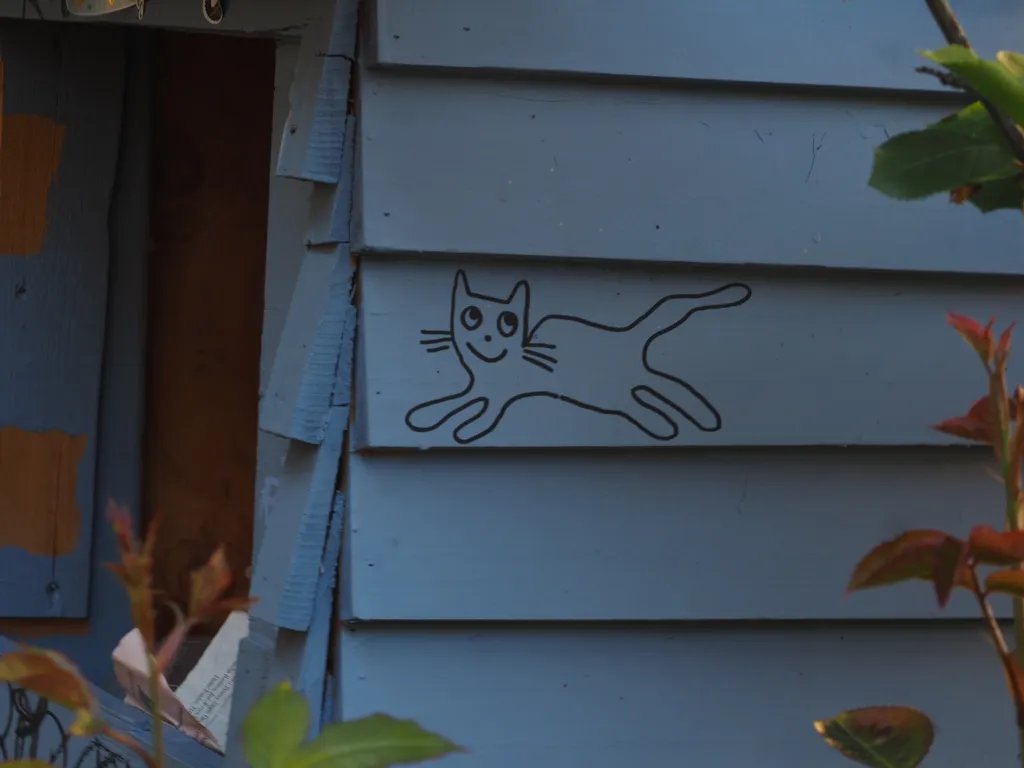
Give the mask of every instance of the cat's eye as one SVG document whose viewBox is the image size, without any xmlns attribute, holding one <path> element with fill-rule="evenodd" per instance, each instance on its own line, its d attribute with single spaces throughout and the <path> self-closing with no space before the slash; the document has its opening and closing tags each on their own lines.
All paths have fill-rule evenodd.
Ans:
<svg viewBox="0 0 1024 768">
<path fill-rule="evenodd" d="M 507 338 L 512 336 L 518 330 L 519 322 L 517 315 L 510 311 L 503 311 L 498 318 L 497 327 L 502 336 Z"/>
<path fill-rule="evenodd" d="M 461 314 L 461 322 L 466 329 L 472 331 L 478 329 L 482 323 L 483 319 L 483 315 L 480 309 L 475 306 L 467 306 Z"/>
</svg>

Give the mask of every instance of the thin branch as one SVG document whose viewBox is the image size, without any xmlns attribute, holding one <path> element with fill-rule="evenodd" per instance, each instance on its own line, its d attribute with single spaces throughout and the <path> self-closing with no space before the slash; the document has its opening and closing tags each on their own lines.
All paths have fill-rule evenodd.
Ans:
<svg viewBox="0 0 1024 768">
<path fill-rule="evenodd" d="M 970 88 L 962 80 L 952 73 L 947 71 L 925 66 L 920 66 L 915 68 L 915 72 L 931 76 L 937 79 L 942 85 L 959 90 L 970 92 Z"/>
<path fill-rule="evenodd" d="M 1018 727 L 1024 728 L 1024 693 L 1020 676 L 1002 631 L 987 599 L 985 592 L 981 589 L 975 568 L 972 566 L 969 571 L 971 587 L 982 611 L 989 632 L 995 645 L 1009 682 L 1017 715 Z"/>
<path fill-rule="evenodd" d="M 925 0 L 933 18 L 944 36 L 949 45 L 960 45 L 966 48 L 971 47 L 965 32 L 947 0 Z M 1013 121 L 1004 115 L 993 105 L 985 99 L 979 99 L 1003 135 L 1007 143 L 1017 160 L 1024 162 L 1024 135 Z"/>
<path fill-rule="evenodd" d="M 934 19 L 948 43 L 970 48 L 970 44 L 964 31 L 947 0 L 926 0 L 927 5 Z"/>
</svg>

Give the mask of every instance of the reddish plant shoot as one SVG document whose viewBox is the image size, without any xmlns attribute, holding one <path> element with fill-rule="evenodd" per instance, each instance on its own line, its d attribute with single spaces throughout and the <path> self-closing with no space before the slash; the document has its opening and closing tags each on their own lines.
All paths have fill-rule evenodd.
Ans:
<svg viewBox="0 0 1024 768">
<path fill-rule="evenodd" d="M 126 508 L 111 500 L 107 512 L 117 543 L 120 561 L 107 566 L 117 577 L 128 595 L 132 618 L 143 639 L 150 662 L 151 687 L 158 683 L 160 675 L 170 666 L 191 629 L 198 624 L 224 615 L 235 610 L 246 610 L 256 601 L 252 598 L 225 597 L 232 580 L 222 546 L 217 548 L 206 563 L 191 574 L 191 593 L 187 613 L 176 607 L 177 621 L 171 633 L 159 643 L 155 627 L 155 594 L 152 584 L 153 561 L 157 524 L 151 524 L 143 541 L 135 539 L 131 515 Z M 154 752 L 150 753 L 131 737 L 114 729 L 102 719 L 90 685 L 69 659 L 58 653 L 29 646 L 0 656 L 0 681 L 16 684 L 74 712 L 77 717 L 71 729 L 73 735 L 88 736 L 103 735 L 132 749 L 152 768 L 162 766 L 161 714 L 153 711 Z M 155 691 L 151 691 L 151 700 L 158 701 Z"/>
<path fill-rule="evenodd" d="M 965 590 L 975 598 L 1001 664 L 1016 713 L 1017 726 L 1024 735 L 1024 676 L 1017 654 L 1022 652 L 1021 602 L 1024 597 L 1024 528 L 1021 524 L 1021 464 L 1024 457 L 1024 386 L 1007 393 L 1006 368 L 1010 353 L 1013 324 L 996 337 L 991 319 L 985 326 L 963 315 L 949 314 L 948 322 L 976 353 L 984 366 L 988 382 L 987 394 L 972 404 L 965 415 L 941 421 L 934 429 L 965 440 L 991 445 L 999 468 L 998 475 L 1006 490 L 1006 529 L 1001 531 L 986 525 L 976 525 L 965 539 L 939 530 L 910 530 L 873 548 L 856 564 L 847 588 L 847 593 L 914 580 L 931 582 L 939 608 L 946 606 L 954 590 Z M 914 768 L 928 754 L 935 731 L 929 717 L 911 707 L 879 706 L 852 710 L 814 724 L 827 743 L 854 761 L 877 768 Z M 1011 651 L 988 602 L 993 593 L 1012 597 L 1017 619 L 1017 649 Z M 991 570 L 985 575 L 978 574 L 981 567 Z"/>
</svg>

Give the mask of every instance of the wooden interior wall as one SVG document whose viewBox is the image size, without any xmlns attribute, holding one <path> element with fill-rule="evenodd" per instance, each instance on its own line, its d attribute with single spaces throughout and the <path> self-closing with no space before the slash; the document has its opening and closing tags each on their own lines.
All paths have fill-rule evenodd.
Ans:
<svg viewBox="0 0 1024 768">
<path fill-rule="evenodd" d="M 152 160 L 147 407 L 144 465 L 144 511 L 147 521 L 160 514 L 155 581 L 174 603 L 187 604 L 189 571 L 202 563 L 217 545 L 224 542 L 238 593 L 247 593 L 252 547 L 258 401 L 275 54 L 273 41 L 163 31 L 156 38 L 154 128 Z"/>
</svg>

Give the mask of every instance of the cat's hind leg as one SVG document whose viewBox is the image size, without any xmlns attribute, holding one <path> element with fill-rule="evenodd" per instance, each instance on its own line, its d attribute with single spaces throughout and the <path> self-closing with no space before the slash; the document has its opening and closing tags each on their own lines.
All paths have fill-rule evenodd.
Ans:
<svg viewBox="0 0 1024 768">
<path fill-rule="evenodd" d="M 481 396 L 476 402 L 481 402 L 482 406 L 475 414 L 466 419 L 454 429 L 453 436 L 457 443 L 464 445 L 471 443 L 491 433 L 498 425 L 506 409 L 490 409 L 490 399 Z"/>
<path fill-rule="evenodd" d="M 450 419 L 480 400 L 482 398 L 468 398 L 468 390 L 451 395 L 422 403 L 409 410 L 405 417 L 405 423 L 412 430 L 416 432 L 429 432 L 438 428 Z"/>
<path fill-rule="evenodd" d="M 632 389 L 630 394 L 632 399 L 623 415 L 643 432 L 654 439 L 665 441 L 674 439 L 679 433 L 679 428 L 676 422 L 670 415 L 670 409 L 666 408 L 661 398 L 653 397 L 653 390 L 645 386 L 637 386 Z"/>
<path fill-rule="evenodd" d="M 711 403 L 693 386 L 678 378 L 664 374 L 656 374 L 648 377 L 644 384 L 634 388 L 634 394 L 639 390 L 646 391 L 645 400 L 649 403 L 653 401 L 661 403 L 660 408 L 669 407 L 702 431 L 711 432 L 721 429 L 721 416 Z"/>
</svg>

